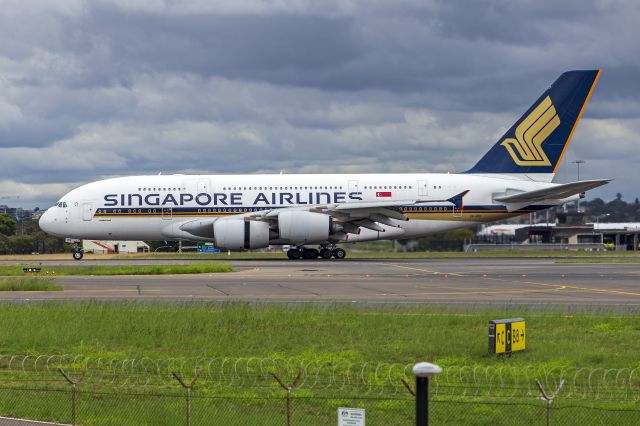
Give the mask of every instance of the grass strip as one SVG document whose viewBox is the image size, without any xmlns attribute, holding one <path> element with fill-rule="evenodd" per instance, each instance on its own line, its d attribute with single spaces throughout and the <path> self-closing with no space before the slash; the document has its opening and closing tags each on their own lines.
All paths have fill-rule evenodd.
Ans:
<svg viewBox="0 0 640 426">
<path fill-rule="evenodd" d="M 637 308 L 615 311 L 605 307 L 595 307 L 586 314 L 581 308 L 561 307 L 538 308 L 518 306 L 493 307 L 416 305 L 326 304 L 263 304 L 202 302 L 176 303 L 141 302 L 58 302 L 19 304 L 6 302 L 0 305 L 0 342 L 5 353 L 72 354 L 94 357 L 119 358 L 232 357 L 291 358 L 321 360 L 332 362 L 390 362 L 406 363 L 425 360 L 443 365 L 524 366 L 528 365 L 621 368 L 640 367 L 640 318 Z M 487 339 L 489 319 L 524 317 L 527 322 L 527 350 L 510 358 L 489 355 Z"/>
<path fill-rule="evenodd" d="M 640 264 L 640 258 L 580 258 L 578 259 L 559 259 L 555 261 L 555 263 L 562 264 Z"/>
<path fill-rule="evenodd" d="M 64 289 L 55 283 L 53 279 L 49 278 L 29 277 L 12 277 L 10 278 L 0 278 L 0 291 L 61 291 Z"/>
<path fill-rule="evenodd" d="M 214 273 L 229 272 L 233 271 L 233 266 L 229 264 L 219 263 L 208 263 L 206 264 L 168 265 L 94 265 L 60 266 L 42 267 L 41 271 L 36 274 L 45 275 L 67 276 L 72 275 L 156 275 L 179 274 L 193 274 Z M 0 276 L 23 276 L 27 274 L 23 271 L 24 265 L 5 265 L 0 267 Z"/>
</svg>

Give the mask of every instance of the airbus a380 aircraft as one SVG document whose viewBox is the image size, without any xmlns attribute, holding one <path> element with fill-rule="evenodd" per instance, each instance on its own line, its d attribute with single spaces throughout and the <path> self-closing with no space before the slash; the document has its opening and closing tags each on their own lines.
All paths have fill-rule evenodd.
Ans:
<svg viewBox="0 0 640 426">
<path fill-rule="evenodd" d="M 561 184 L 551 183 L 573 133 L 599 77 L 600 70 L 566 72 L 559 77 L 472 169 L 460 174 L 333 174 L 265 175 L 168 175 L 124 177 L 103 180 L 82 186 L 65 195 L 40 218 L 40 226 L 46 233 L 78 239 L 119 240 L 175 240 L 210 241 L 223 250 L 261 249 L 274 244 L 286 244 L 294 246 L 287 253 L 289 258 L 344 258 L 346 254 L 336 243 L 412 238 L 460 227 L 466 227 L 550 208 L 583 197 L 584 191 L 606 184 L 610 180 L 591 180 Z M 73 258 L 82 259 L 82 250 L 75 249 Z"/>
</svg>

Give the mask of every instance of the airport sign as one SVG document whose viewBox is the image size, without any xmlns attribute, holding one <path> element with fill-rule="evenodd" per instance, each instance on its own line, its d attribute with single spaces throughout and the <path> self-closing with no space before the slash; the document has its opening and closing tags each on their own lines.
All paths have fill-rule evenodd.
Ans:
<svg viewBox="0 0 640 426">
<path fill-rule="evenodd" d="M 365 409 L 355 408 L 338 408 L 338 426 L 365 426 Z"/>
<path fill-rule="evenodd" d="M 525 320 L 522 318 L 515 318 L 511 319 L 489 320 L 489 352 L 496 354 L 507 354 L 525 349 Z"/>
</svg>

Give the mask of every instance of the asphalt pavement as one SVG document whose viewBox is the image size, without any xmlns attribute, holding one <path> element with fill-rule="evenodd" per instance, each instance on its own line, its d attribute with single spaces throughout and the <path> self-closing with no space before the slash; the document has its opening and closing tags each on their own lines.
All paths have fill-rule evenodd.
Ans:
<svg viewBox="0 0 640 426">
<path fill-rule="evenodd" d="M 329 302 L 418 303 L 529 304 L 581 304 L 640 305 L 640 264 L 569 264 L 557 263 L 552 259 L 427 259 L 389 260 L 385 259 L 292 261 L 271 259 L 267 260 L 232 260 L 236 272 L 212 274 L 143 276 L 67 276 L 54 278 L 65 290 L 58 292 L 0 292 L 0 299 L 138 299 L 161 300 L 272 301 Z M 190 261 L 120 260 L 117 264 L 186 263 Z M 43 269 L 53 269 L 60 264 L 78 264 L 71 261 L 58 260 L 42 262 Z M 114 264 L 114 261 L 90 260 L 84 264 Z"/>
</svg>

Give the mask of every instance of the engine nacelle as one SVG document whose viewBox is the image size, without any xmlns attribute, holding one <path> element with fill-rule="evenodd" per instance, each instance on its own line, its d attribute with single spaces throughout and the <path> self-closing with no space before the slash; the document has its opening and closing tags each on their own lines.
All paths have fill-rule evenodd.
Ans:
<svg viewBox="0 0 640 426">
<path fill-rule="evenodd" d="M 293 244 L 319 243 L 327 240 L 331 230 L 331 221 L 329 215 L 304 211 L 282 211 L 278 216 L 279 239 L 287 240 Z"/>
<path fill-rule="evenodd" d="M 218 220 L 214 222 L 214 237 L 216 246 L 221 249 L 228 250 L 255 249 L 268 247 L 269 243 L 269 224 L 265 222 L 255 221 L 247 221 L 241 220 Z"/>
</svg>

